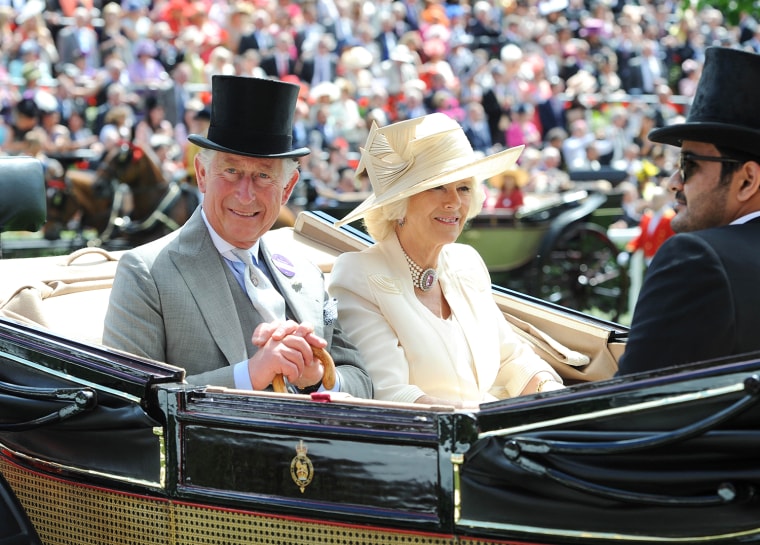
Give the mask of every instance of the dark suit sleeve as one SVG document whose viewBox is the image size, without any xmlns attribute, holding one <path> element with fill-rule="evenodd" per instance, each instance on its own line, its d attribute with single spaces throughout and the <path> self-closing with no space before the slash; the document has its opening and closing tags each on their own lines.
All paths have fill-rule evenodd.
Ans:
<svg viewBox="0 0 760 545">
<path fill-rule="evenodd" d="M 337 301 L 329 296 L 325 287 L 324 274 L 315 263 L 298 254 L 298 246 L 290 247 L 290 242 L 277 236 L 277 231 L 262 238 L 261 252 L 271 272 L 279 268 L 273 261 L 272 251 L 276 248 L 280 254 L 287 255 L 293 269 L 298 271 L 297 281 L 283 275 L 275 276 L 275 280 L 288 306 L 288 317 L 298 322 L 307 322 L 315 325 L 315 332 L 324 338 L 327 343 L 326 349 L 334 361 L 337 373 L 340 378 L 340 391 L 348 393 L 355 397 L 372 399 L 373 387 L 369 374 L 357 349 L 350 341 L 337 321 Z"/>
<path fill-rule="evenodd" d="M 314 73 L 314 61 L 311 59 L 307 59 L 299 64 L 297 70 L 297 74 L 302 81 L 309 83 L 313 79 Z"/>
<path fill-rule="evenodd" d="M 252 33 L 250 33 L 241 37 L 238 47 L 237 54 L 241 55 L 249 49 L 253 49 L 260 50 L 259 45 L 256 36 Z"/>
<path fill-rule="evenodd" d="M 336 321 L 328 350 L 335 363 L 336 369 L 340 377 L 340 388 L 342 392 L 346 392 L 356 397 L 371 399 L 373 395 L 373 385 L 368 373 L 363 364 L 357 348 L 350 342 Z"/>
<path fill-rule="evenodd" d="M 679 234 L 671 238 L 659 249 L 648 270 L 635 308 L 626 349 L 619 363 L 618 375 L 628 374 L 681 364 L 706 360 L 728 354 L 734 345 L 736 314 L 730 283 L 723 264 L 715 249 L 702 238 L 692 234 Z"/>
</svg>

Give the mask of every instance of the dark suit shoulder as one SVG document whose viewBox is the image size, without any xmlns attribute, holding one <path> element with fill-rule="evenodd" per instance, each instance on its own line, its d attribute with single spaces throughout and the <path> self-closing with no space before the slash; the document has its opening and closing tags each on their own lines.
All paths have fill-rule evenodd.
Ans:
<svg viewBox="0 0 760 545">
<path fill-rule="evenodd" d="M 733 256 L 738 257 L 743 260 L 747 259 L 754 260 L 755 253 L 747 250 L 760 241 L 760 217 L 756 220 L 741 224 L 723 226 L 685 233 L 680 233 L 667 240 L 660 249 L 672 252 L 679 248 L 681 252 L 694 251 L 695 248 L 710 248 L 715 254 L 729 258 Z"/>
<path fill-rule="evenodd" d="M 648 270 L 635 308 L 626 350 L 619 364 L 619 375 L 731 355 L 760 347 L 760 340 L 754 332 L 760 313 L 760 294 L 756 295 L 756 279 L 760 271 L 760 256 L 751 250 L 760 236 L 760 223 L 727 226 L 674 235 L 667 240 L 656 253 Z"/>
<path fill-rule="evenodd" d="M 715 241 L 712 236 L 702 233 L 693 232 L 689 233 L 679 233 L 668 238 L 657 251 L 648 269 L 647 277 L 652 276 L 657 270 L 687 267 L 692 268 L 696 266 L 696 262 L 703 260 L 707 257 L 711 260 L 717 259 L 718 253 Z"/>
<path fill-rule="evenodd" d="M 253 32 L 248 34 L 241 37 L 238 47 L 237 54 L 242 54 L 249 49 L 254 49 L 259 50 L 260 48 L 258 42 L 258 40 Z"/>
</svg>

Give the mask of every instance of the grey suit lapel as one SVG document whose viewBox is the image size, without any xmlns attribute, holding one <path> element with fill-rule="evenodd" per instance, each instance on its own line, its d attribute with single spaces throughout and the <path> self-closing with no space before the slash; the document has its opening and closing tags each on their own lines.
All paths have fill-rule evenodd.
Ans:
<svg viewBox="0 0 760 545">
<path fill-rule="evenodd" d="M 198 209 L 182 229 L 179 237 L 177 250 L 171 253 L 171 257 L 189 291 L 190 296 L 194 297 L 201 315 L 215 342 L 229 362 L 234 363 L 247 358 L 246 344 L 241 323 L 235 310 L 235 303 L 225 271 L 226 265 L 213 244 Z"/>
<path fill-rule="evenodd" d="M 273 281 L 277 285 L 296 321 L 301 322 L 308 322 L 314 325 L 316 335 L 324 336 L 323 295 L 322 282 L 315 282 L 313 276 L 305 269 L 308 265 L 286 250 L 282 248 L 271 250 L 262 238 L 260 245 L 260 254 L 269 268 Z M 287 275 L 290 271 L 294 272 L 292 276 Z"/>
</svg>

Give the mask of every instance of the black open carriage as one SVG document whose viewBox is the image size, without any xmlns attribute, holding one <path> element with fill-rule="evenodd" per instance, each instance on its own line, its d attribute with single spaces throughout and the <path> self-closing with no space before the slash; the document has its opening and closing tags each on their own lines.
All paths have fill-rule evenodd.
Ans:
<svg viewBox="0 0 760 545">
<path fill-rule="evenodd" d="M 482 213 L 472 219 L 458 241 L 474 246 L 483 257 L 496 283 L 569 308 L 604 315 L 617 322 L 627 310 L 629 281 L 627 270 L 618 263 L 619 248 L 607 235 L 605 217 L 619 209 L 614 202 L 616 195 L 596 189 L 577 189 L 546 197 L 530 207 L 524 207 L 515 212 L 496 210 Z"/>
<path fill-rule="evenodd" d="M 108 349 L 97 340 L 118 254 L 96 249 L 69 256 L 0 261 L 3 290 L 0 301 L 0 544 L 306 543 L 469 544 L 760 543 L 758 444 L 760 437 L 760 359 L 754 354 L 623 378 L 612 378 L 627 335 L 625 327 L 494 286 L 493 295 L 505 315 L 529 325 L 523 333 L 572 385 L 567 389 L 481 405 L 480 411 L 458 411 L 443 407 L 389 403 L 317 393 L 310 396 L 241 391 L 187 385 L 181 369 Z M 334 256 L 369 243 L 358 232 L 334 229 L 325 218 L 302 213 L 293 228 L 279 229 L 272 236 L 296 240 L 328 275 Z M 588 355 L 589 362 L 577 368 L 565 356 L 572 350 Z M 13 208 L 22 213 L 30 201 L 22 198 Z M 0 219 L 11 215 L 0 205 Z"/>
</svg>

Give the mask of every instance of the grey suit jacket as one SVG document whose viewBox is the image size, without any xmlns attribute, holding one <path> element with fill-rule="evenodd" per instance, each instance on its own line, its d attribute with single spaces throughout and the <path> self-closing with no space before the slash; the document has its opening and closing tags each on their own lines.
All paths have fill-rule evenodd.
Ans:
<svg viewBox="0 0 760 545">
<path fill-rule="evenodd" d="M 252 305 L 239 303 L 246 300 L 245 291 L 231 279 L 228 267 L 214 246 L 198 208 L 182 228 L 158 240 L 126 252 L 120 260 L 115 276 L 104 328 L 103 344 L 145 357 L 183 367 L 189 383 L 233 387 L 233 365 L 250 357 L 257 349 L 250 342 L 253 329 L 261 320 Z M 299 248 L 268 248 L 265 235 L 261 242 L 262 256 L 286 302 L 289 318 L 314 324 L 315 333 L 326 340 L 340 377 L 341 390 L 358 397 L 372 397 L 372 384 L 356 350 L 339 327 L 335 302 L 327 296 L 321 271 L 312 263 L 299 257 Z M 289 263 L 287 269 L 278 269 L 276 264 L 283 256 Z M 295 273 L 291 277 L 285 276 L 289 269 Z"/>
</svg>

